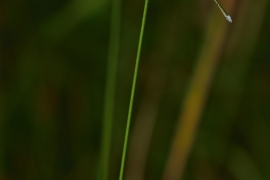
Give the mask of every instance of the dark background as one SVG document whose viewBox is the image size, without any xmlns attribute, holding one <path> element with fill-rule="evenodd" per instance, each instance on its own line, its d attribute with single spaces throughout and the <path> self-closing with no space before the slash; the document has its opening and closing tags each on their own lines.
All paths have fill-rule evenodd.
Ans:
<svg viewBox="0 0 270 180">
<path fill-rule="evenodd" d="M 196 134 L 184 173 L 183 179 L 228 179 L 251 180 L 270 179 L 270 66 L 270 41 L 269 4 L 268 0 L 219 0 L 233 19 L 233 24 L 228 23 L 213 0 L 150 0 L 145 29 L 131 127 L 131 131 L 125 173 L 126 179 L 161 179 L 164 173 L 171 147 L 182 113 L 198 114 Z M 59 179 L 76 180 L 97 179 L 100 161 L 103 110 L 110 25 L 111 2 L 107 0 L 1 0 L 0 4 L 0 180 L 46 180 Z M 121 23 L 121 36 L 116 89 L 116 97 L 113 124 L 109 179 L 118 179 L 130 94 L 144 3 L 144 0 L 123 0 L 122 4 Z M 201 103 L 194 102 L 195 106 L 186 107 L 187 99 L 202 93 Z M 204 79 L 208 80 L 192 94 L 190 90 Z M 194 78 L 199 71 L 199 79 Z M 198 109 L 193 109 L 198 104 Z"/>
</svg>

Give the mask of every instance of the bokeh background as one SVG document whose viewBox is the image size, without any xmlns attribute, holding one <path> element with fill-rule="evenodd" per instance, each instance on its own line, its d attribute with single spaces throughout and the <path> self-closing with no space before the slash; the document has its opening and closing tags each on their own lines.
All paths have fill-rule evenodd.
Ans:
<svg viewBox="0 0 270 180">
<path fill-rule="evenodd" d="M 268 0 L 219 0 L 232 17 L 233 23 L 228 23 L 213 0 L 150 0 L 149 5 L 142 48 L 125 170 L 125 179 L 130 180 L 178 179 L 182 173 L 182 179 L 209 180 L 213 179 L 262 180 L 270 179 L 270 70 L 270 4 Z M 0 180 L 80 180 L 99 179 L 101 152 L 106 74 L 110 33 L 111 0 L 1 0 L 0 5 Z M 114 110 L 109 169 L 109 179 L 118 179 L 134 68 L 144 3 L 144 0 L 122 0 L 121 5 L 121 29 Z"/>
</svg>

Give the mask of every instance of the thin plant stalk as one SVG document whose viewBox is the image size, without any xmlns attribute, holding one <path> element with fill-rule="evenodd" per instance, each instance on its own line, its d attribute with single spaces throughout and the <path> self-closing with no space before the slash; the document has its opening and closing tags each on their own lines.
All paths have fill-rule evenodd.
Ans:
<svg viewBox="0 0 270 180">
<path fill-rule="evenodd" d="M 148 5 L 148 0 L 145 0 L 144 9 L 140 34 L 138 48 L 137 52 L 136 61 L 134 73 L 132 87 L 131 95 L 130 99 L 128 115 L 127 119 L 127 123 L 126 127 L 124 143 L 122 157 L 120 171 L 119 180 L 122 180 L 124 171 L 125 162 L 127 147 L 129 133 L 131 117 L 133 105 L 134 96 L 135 92 L 137 76 L 139 64 L 141 49 L 143 37 L 145 24 L 147 11 Z"/>
<path fill-rule="evenodd" d="M 218 19 L 213 16 L 210 22 L 206 32 L 206 40 L 204 45 L 199 56 L 198 63 L 194 73 L 193 79 L 191 81 L 190 88 L 186 96 L 185 103 L 184 101 L 183 109 L 179 115 L 179 122 L 177 127 L 176 132 L 169 155 L 167 163 L 165 168 L 165 172 L 163 176 L 163 180 L 178 180 L 182 178 L 184 171 L 197 131 L 200 121 L 209 93 L 210 89 L 218 64 L 220 58 L 224 50 L 225 45 L 228 39 L 228 25 L 223 22 L 221 22 L 217 28 L 216 24 L 218 23 Z M 236 1 L 231 1 L 232 5 Z"/>
<path fill-rule="evenodd" d="M 154 129 L 157 119 L 162 98 L 164 94 L 165 90 L 165 85 L 168 79 L 169 72 L 167 68 L 172 60 L 173 50 L 175 39 L 175 37 L 178 32 L 176 28 L 179 20 L 179 8 L 181 3 L 176 3 L 174 7 L 171 11 L 166 11 L 166 13 L 162 13 L 158 23 L 159 25 L 157 29 L 159 29 L 156 38 L 155 47 L 153 48 L 153 52 L 151 52 L 150 59 L 151 62 L 149 71 L 145 86 L 135 119 L 132 132 L 130 136 L 128 151 L 126 167 L 125 179 L 133 179 L 140 180 L 144 179 L 145 170 L 147 158 L 149 151 Z M 164 51 L 160 51 L 161 48 Z"/>
<path fill-rule="evenodd" d="M 101 164 L 100 171 L 101 169 L 100 179 L 104 180 L 108 180 L 109 168 L 109 163 L 111 144 L 111 136 L 113 121 L 114 108 L 115 100 L 116 80 L 117 76 L 117 67 L 119 55 L 120 34 L 121 18 L 121 0 L 112 0 L 112 4 L 111 17 L 109 47 L 108 54 L 107 73 L 105 91 L 104 107 L 103 118 L 103 128 L 101 154 Z"/>
</svg>

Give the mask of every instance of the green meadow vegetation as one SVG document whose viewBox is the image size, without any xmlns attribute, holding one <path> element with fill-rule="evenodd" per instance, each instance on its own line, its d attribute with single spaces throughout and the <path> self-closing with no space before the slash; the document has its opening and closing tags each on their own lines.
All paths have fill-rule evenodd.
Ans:
<svg viewBox="0 0 270 180">
<path fill-rule="evenodd" d="M 222 0 L 166 0 L 48 0 L 34 1 L 5 0 L 0 2 L 0 180 L 159 180 L 217 180 L 221 179 L 244 180 L 265 180 L 270 179 L 270 97 L 270 60 L 269 49 L 270 43 L 269 2 L 265 0 L 252 1 Z M 227 22 L 232 18 L 232 23 Z"/>
</svg>

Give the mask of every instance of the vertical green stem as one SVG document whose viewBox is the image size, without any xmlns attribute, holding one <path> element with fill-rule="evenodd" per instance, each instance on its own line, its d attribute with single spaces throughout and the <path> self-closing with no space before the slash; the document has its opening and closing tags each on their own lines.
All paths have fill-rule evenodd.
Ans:
<svg viewBox="0 0 270 180">
<path fill-rule="evenodd" d="M 137 76 L 139 63 L 141 50 L 142 42 L 144 31 L 146 17 L 148 4 L 148 0 L 145 0 L 144 10 L 143 15 L 141 28 L 140 33 L 138 48 L 137 52 L 136 61 L 135 67 L 133 80 L 132 87 L 131 95 L 130 99 L 128 115 L 127 119 L 127 123 L 126 127 L 124 143 L 122 156 L 121 165 L 120 171 L 119 180 L 122 180 L 123 178 L 124 168 L 126 155 L 128 139 L 130 126 L 131 117 L 133 105 L 134 96 L 135 92 Z"/>
<path fill-rule="evenodd" d="M 100 171 L 101 169 L 100 179 L 104 180 L 108 180 L 109 168 L 109 162 L 111 143 L 111 135 L 112 129 L 113 117 L 115 98 L 116 81 L 117 73 L 117 64 L 119 56 L 120 33 L 121 15 L 121 0 L 112 0 L 112 7 L 111 14 L 109 48 L 108 52 L 107 75 L 106 80 L 104 105 L 103 120 L 103 132 L 102 136 L 101 159 L 101 164 Z"/>
</svg>

